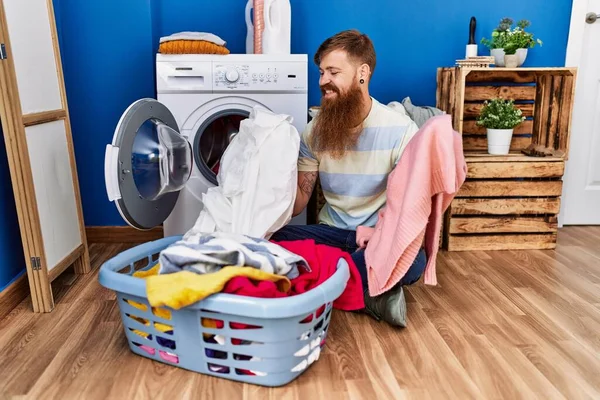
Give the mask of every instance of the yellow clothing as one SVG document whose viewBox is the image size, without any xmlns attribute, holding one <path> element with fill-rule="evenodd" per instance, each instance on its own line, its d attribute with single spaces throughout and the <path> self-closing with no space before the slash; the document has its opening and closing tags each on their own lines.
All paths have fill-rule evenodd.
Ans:
<svg viewBox="0 0 600 400">
<path fill-rule="evenodd" d="M 155 315 L 161 318 L 169 320 L 171 319 L 171 312 L 165 309 L 155 308 L 153 306 L 152 310 Z M 156 322 L 154 324 L 156 330 L 163 332 L 174 331 L 172 326 Z M 148 310 L 147 309 L 146 305 L 136 302 L 132 300 L 125 300 L 128 304 L 140 310 L 144 311 Z M 130 317 L 144 325 L 149 326 L 151 322 L 146 319 L 138 317 L 132 316 Z M 147 337 L 150 335 L 148 333 L 137 330 L 133 330 L 133 332 L 143 337 Z"/>
<path fill-rule="evenodd" d="M 134 277 L 141 278 L 145 278 L 149 276 L 159 275 L 158 274 L 158 273 L 160 269 L 160 264 L 156 264 L 155 266 L 148 270 L 142 270 L 136 271 L 133 275 Z"/>
<path fill-rule="evenodd" d="M 195 303 L 210 295 L 221 291 L 229 280 L 238 276 L 244 276 L 255 280 L 275 282 L 280 290 L 287 293 L 291 286 L 290 280 L 285 276 L 268 273 L 253 267 L 225 267 L 215 273 L 201 274 L 187 271 L 158 275 L 159 268 L 158 264 L 150 270 L 135 272 L 134 276 L 146 279 L 146 289 L 148 301 L 152 307 L 168 306 L 174 309 L 179 309 Z"/>
<path fill-rule="evenodd" d="M 139 278 L 144 278 L 148 276 L 157 275 L 160 267 L 158 263 L 152 268 L 148 270 L 144 270 L 136 271 L 132 276 Z M 171 319 L 171 313 L 168 309 L 152 307 L 152 313 L 157 316 L 164 319 L 169 320 Z M 136 302 L 132 300 L 125 300 L 128 304 L 142 311 L 147 311 L 147 306 L 141 303 Z M 156 322 L 154 324 L 156 329 L 162 332 L 172 331 L 174 327 Z M 132 316 L 133 319 L 147 326 L 151 325 L 149 321 L 143 318 Z M 144 337 L 148 337 L 148 333 L 137 330 L 133 330 L 134 333 Z"/>
</svg>

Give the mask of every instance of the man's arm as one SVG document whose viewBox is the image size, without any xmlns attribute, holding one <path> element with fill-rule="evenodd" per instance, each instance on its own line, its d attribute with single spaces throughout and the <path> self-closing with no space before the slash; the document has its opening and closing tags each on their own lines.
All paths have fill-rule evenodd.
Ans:
<svg viewBox="0 0 600 400">
<path fill-rule="evenodd" d="M 293 210 L 293 216 L 298 216 L 307 205 L 310 199 L 312 193 L 314 189 L 318 174 L 318 171 L 303 172 L 305 171 L 298 171 L 298 188 Z"/>
</svg>

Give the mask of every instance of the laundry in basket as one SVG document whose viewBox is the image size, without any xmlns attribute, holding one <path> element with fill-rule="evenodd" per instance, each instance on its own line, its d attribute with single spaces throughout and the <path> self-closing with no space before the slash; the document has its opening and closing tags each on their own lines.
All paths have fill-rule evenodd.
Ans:
<svg viewBox="0 0 600 400">
<path fill-rule="evenodd" d="M 352 304 L 351 298 L 362 298 L 360 277 L 350 257 L 329 253 L 331 262 L 337 260 L 334 266 L 323 274 L 312 268 L 317 284 L 312 286 L 300 281 L 295 295 L 278 298 L 261 298 L 244 295 L 241 289 L 252 290 L 253 286 L 247 286 L 237 277 L 229 281 L 224 293 L 217 293 L 179 309 L 151 305 L 147 296 L 147 284 L 153 274 L 151 269 L 157 267 L 157 254 L 182 237 L 169 237 L 135 247 L 120 254 L 104 263 L 100 270 L 99 280 L 102 285 L 115 291 L 126 336 L 131 350 L 136 354 L 168 364 L 206 374 L 233 380 L 268 386 L 280 386 L 292 381 L 317 360 L 326 339 L 333 307 L 351 309 L 361 304 Z M 313 266 L 312 257 L 318 257 L 317 251 L 330 251 L 326 248 L 300 242 L 281 242 L 282 246 L 295 253 L 299 253 Z M 145 279 L 134 277 L 136 267 L 141 265 L 136 274 L 145 275 Z M 313 252 L 301 250 L 299 245 Z"/>
</svg>

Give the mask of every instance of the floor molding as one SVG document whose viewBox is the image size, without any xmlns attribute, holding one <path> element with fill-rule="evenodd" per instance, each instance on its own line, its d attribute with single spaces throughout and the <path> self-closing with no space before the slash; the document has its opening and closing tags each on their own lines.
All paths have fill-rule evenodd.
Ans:
<svg viewBox="0 0 600 400">
<path fill-rule="evenodd" d="M 2 291 L 0 293 L 0 320 L 6 316 L 26 298 L 29 294 L 29 290 L 27 274 L 23 273 L 20 277 Z"/>
<path fill-rule="evenodd" d="M 148 230 L 138 230 L 129 226 L 87 226 L 86 231 L 87 239 L 89 243 L 140 243 L 159 239 L 163 237 L 163 227 L 158 227 Z"/>
</svg>

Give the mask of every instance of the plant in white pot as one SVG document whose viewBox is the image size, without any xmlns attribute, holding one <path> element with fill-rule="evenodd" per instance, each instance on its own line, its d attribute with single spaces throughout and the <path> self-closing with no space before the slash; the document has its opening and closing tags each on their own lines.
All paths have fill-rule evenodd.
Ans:
<svg viewBox="0 0 600 400">
<path fill-rule="evenodd" d="M 500 98 L 496 98 L 485 102 L 477 121 L 477 125 L 485 127 L 487 131 L 488 153 L 494 155 L 504 155 L 509 153 L 514 128 L 525 120 L 521 110 L 515 106 L 513 100 L 505 100 Z"/>
<path fill-rule="evenodd" d="M 511 28 L 514 21 L 510 18 L 503 18 L 498 25 L 492 32 L 491 39 L 482 38 L 481 43 L 490 49 L 490 53 L 495 59 L 495 65 L 501 67 L 505 67 L 504 55 L 505 57 L 505 48 L 510 44 L 517 48 L 515 53 L 518 59 L 518 67 L 522 66 L 526 59 L 529 48 L 533 48 L 537 44 L 542 45 L 541 39 L 535 39 L 533 34 L 524 30 L 531 25 L 528 20 L 520 20 L 515 28 Z"/>
<path fill-rule="evenodd" d="M 519 55 L 516 53 L 518 49 L 516 43 L 512 42 L 505 45 L 504 49 L 504 63 L 507 68 L 515 68 L 519 66 Z"/>
</svg>

